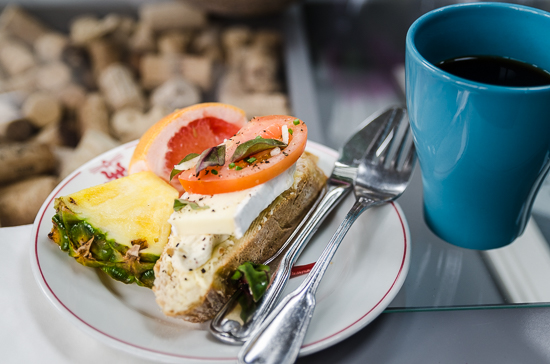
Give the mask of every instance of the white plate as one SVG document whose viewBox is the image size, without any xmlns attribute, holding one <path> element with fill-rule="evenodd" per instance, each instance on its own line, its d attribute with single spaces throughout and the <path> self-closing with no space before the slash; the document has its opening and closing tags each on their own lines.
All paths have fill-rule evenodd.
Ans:
<svg viewBox="0 0 550 364">
<path fill-rule="evenodd" d="M 51 219 L 54 214 L 53 202 L 55 197 L 68 194 L 123 176 L 136 144 L 131 142 L 104 154 L 87 163 L 64 180 L 52 193 L 41 208 L 33 227 L 34 248 L 31 253 L 31 263 L 36 280 L 53 305 L 69 320 L 95 338 L 111 346 L 139 356 L 158 361 L 182 363 L 234 363 L 240 347 L 223 344 L 210 335 L 206 324 L 193 324 L 163 316 L 156 304 L 151 290 L 133 285 L 126 285 L 110 279 L 100 271 L 82 266 L 63 252 L 47 236 L 52 226 Z M 306 355 L 328 347 L 354 334 L 373 320 L 387 307 L 402 286 L 409 268 L 410 254 L 409 229 L 401 209 L 395 202 L 384 206 L 367 210 L 350 229 L 321 284 L 317 294 L 317 306 L 300 354 Z M 315 261 L 352 204 L 352 193 L 327 219 L 298 261 L 299 266 Z M 337 157 L 336 151 L 309 141 L 307 150 L 319 156 L 319 164 L 328 176 Z M 304 276 L 290 279 L 286 292 L 293 290 L 303 280 Z"/>
</svg>

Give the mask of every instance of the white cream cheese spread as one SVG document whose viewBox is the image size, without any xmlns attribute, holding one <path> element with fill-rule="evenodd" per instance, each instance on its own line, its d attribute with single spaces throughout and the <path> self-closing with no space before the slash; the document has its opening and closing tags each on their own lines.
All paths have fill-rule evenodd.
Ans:
<svg viewBox="0 0 550 364">
<path fill-rule="evenodd" d="M 214 247 L 228 239 L 229 235 L 208 234 L 204 235 L 179 236 L 172 234 L 169 239 L 171 240 L 175 240 L 175 244 L 171 244 L 174 248 L 172 251 L 172 264 L 174 269 L 182 271 L 190 271 L 201 266 L 210 259 Z"/>
<path fill-rule="evenodd" d="M 187 206 L 172 214 L 169 219 L 171 226 L 170 246 L 175 247 L 172 257 L 172 262 L 174 269 L 188 270 L 197 268 L 206 263 L 211 256 L 213 248 L 233 236 L 238 239 L 242 237 L 256 217 L 280 195 L 294 184 L 294 174 L 296 170 L 295 164 L 283 173 L 267 182 L 249 189 L 234 192 L 212 195 L 204 195 L 184 193 L 180 198 L 185 200 L 194 202 L 201 208 L 197 209 Z"/>
</svg>

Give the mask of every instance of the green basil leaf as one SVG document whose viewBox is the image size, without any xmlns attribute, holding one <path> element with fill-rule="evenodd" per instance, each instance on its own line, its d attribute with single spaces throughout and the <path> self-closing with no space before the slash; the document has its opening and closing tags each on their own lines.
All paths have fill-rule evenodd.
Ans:
<svg viewBox="0 0 550 364">
<path fill-rule="evenodd" d="M 208 167 L 215 166 L 223 166 L 225 163 L 225 145 L 224 144 L 217 146 L 213 147 L 206 150 L 200 155 L 196 165 L 195 170 L 196 174 Z"/>
<path fill-rule="evenodd" d="M 196 203 L 195 202 L 183 199 L 179 198 L 181 199 L 175 199 L 174 202 L 173 208 L 176 212 L 187 206 L 194 210 L 200 210 L 207 209 L 210 207 L 208 206 L 200 206 Z"/>
<path fill-rule="evenodd" d="M 262 151 L 272 149 L 277 147 L 284 148 L 288 145 L 276 139 L 266 139 L 259 137 L 250 140 L 239 145 L 231 158 L 231 162 L 235 162 Z"/>
<path fill-rule="evenodd" d="M 178 165 L 193 159 L 199 156 L 199 154 L 195 153 L 190 153 L 181 160 L 178 164 Z M 170 179 L 171 181 L 173 178 L 174 177 L 181 172 L 183 171 L 181 170 L 179 170 L 175 168 L 171 170 Z"/>
<path fill-rule="evenodd" d="M 237 271 L 241 272 L 242 276 L 237 275 L 233 275 L 240 278 L 237 279 L 243 279 L 244 283 L 248 284 L 249 291 L 253 298 L 255 302 L 258 302 L 264 294 L 266 290 L 269 283 L 269 267 L 265 265 L 254 265 L 250 262 L 246 262 L 237 268 Z"/>
<path fill-rule="evenodd" d="M 189 154 L 182 159 L 179 164 L 186 162 L 199 156 L 199 154 L 197 153 L 191 153 Z"/>
</svg>

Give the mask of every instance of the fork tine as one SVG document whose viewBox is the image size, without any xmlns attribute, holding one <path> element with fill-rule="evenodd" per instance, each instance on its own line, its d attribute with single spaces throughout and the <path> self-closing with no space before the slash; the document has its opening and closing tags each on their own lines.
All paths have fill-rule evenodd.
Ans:
<svg viewBox="0 0 550 364">
<path fill-rule="evenodd" d="M 404 165 L 405 161 L 409 158 L 408 152 L 409 154 L 411 146 L 413 143 L 412 133 L 407 120 L 404 117 L 402 124 L 406 128 L 403 133 L 400 140 L 397 151 L 388 165 L 392 168 L 398 168 Z"/>
<path fill-rule="evenodd" d="M 391 138 L 384 150 L 380 153 L 380 157 L 379 162 L 385 166 L 386 168 L 395 167 L 395 161 L 398 160 L 402 153 L 407 136 L 408 118 L 406 113 L 401 113 L 400 117 L 396 118 L 396 122 L 393 126 L 393 129 L 388 138 Z"/>
<path fill-rule="evenodd" d="M 403 161 L 401 169 L 404 170 L 411 168 L 413 168 L 417 158 L 414 143 L 412 139 L 412 134 L 409 127 L 408 134 L 409 134 L 408 138 L 410 142 L 406 151 L 407 153 Z"/>
<path fill-rule="evenodd" d="M 380 128 L 367 149 L 365 157 L 371 160 L 380 159 L 377 157 L 381 157 L 382 162 L 387 153 L 390 149 L 394 138 L 393 138 L 397 130 L 396 125 L 399 126 L 401 121 L 404 117 L 404 113 L 400 110 L 394 109 L 389 116 L 389 122 L 385 123 L 384 127 Z"/>
<path fill-rule="evenodd" d="M 409 154 L 406 159 L 404 163 L 403 169 L 407 168 L 411 168 L 414 167 L 415 161 L 416 163 L 417 155 L 415 149 L 414 143 L 413 143 L 409 151 Z"/>
</svg>

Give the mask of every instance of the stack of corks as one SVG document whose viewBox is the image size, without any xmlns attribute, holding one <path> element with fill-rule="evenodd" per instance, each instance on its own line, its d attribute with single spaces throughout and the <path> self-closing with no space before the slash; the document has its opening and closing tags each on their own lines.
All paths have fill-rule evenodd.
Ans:
<svg viewBox="0 0 550 364">
<path fill-rule="evenodd" d="M 289 114 L 287 96 L 281 91 L 281 37 L 276 31 L 264 29 L 254 30 L 244 26 L 222 26 L 209 19 L 207 14 L 179 2 L 157 2 L 141 6 L 138 19 L 123 15 L 110 14 L 102 18 L 89 15 L 73 18 L 68 35 L 46 26 L 19 7 L 11 5 L 6 7 L 0 16 L 0 227 L 32 223 L 43 201 L 60 181 L 85 162 L 123 143 L 137 139 L 153 124 L 176 109 L 205 101 L 220 101 L 243 108 L 249 117 L 270 114 Z"/>
</svg>

